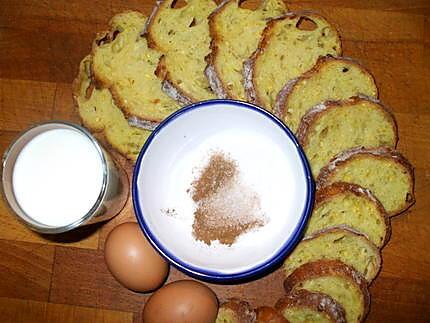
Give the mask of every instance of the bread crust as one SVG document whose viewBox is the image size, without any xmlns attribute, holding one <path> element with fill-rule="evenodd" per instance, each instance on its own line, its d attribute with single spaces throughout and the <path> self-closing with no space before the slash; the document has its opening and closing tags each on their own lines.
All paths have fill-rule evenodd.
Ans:
<svg viewBox="0 0 430 323">
<path fill-rule="evenodd" d="M 82 81 L 83 83 L 85 79 L 83 68 L 84 68 L 83 63 L 84 65 L 85 60 L 89 60 L 89 56 L 87 56 L 79 63 L 78 73 L 76 77 L 72 82 L 72 95 L 74 107 L 75 107 L 77 111 L 79 111 L 79 107 L 78 98 L 80 95 L 80 90 L 82 85 Z M 87 89 L 85 97 L 88 98 L 92 95 L 89 93 L 89 91 L 92 93 L 94 86 L 90 80 L 90 85 Z M 94 128 L 89 127 L 87 128 L 91 131 L 97 132 L 101 132 L 102 130 Z M 80 123 L 84 125 L 84 121 L 79 113 L 78 114 L 78 115 L 80 119 Z M 90 73 L 88 76 L 91 81 L 92 80 L 91 69 L 90 67 Z"/>
<path fill-rule="evenodd" d="M 165 57 L 161 55 L 155 74 L 161 79 L 162 85 L 162 91 L 182 105 L 187 105 L 195 101 L 195 100 L 174 85 L 168 72 L 165 65 Z M 162 49 L 158 47 L 155 41 L 152 37 L 150 31 L 160 12 L 164 4 L 171 0 L 157 0 L 149 17 L 146 23 L 142 34 L 144 34 L 148 42 L 148 47 L 162 52 Z"/>
<path fill-rule="evenodd" d="M 90 62 L 90 66 L 88 78 L 90 82 L 89 86 L 86 90 L 85 97 L 87 99 L 91 97 L 92 93 L 96 88 L 94 79 L 92 74 L 91 59 L 91 55 L 87 55 L 81 62 L 79 66 L 78 73 L 76 77 L 72 82 L 72 93 L 73 103 L 76 110 L 79 111 L 79 105 L 78 98 L 81 94 L 82 83 L 86 80 L 84 68 L 84 63 L 86 60 Z M 119 150 L 112 146 L 106 139 L 105 135 L 103 133 L 105 128 L 96 128 L 92 127 L 85 122 L 80 113 L 78 113 L 79 119 L 80 119 L 80 123 L 84 125 L 91 132 L 101 134 L 103 138 L 103 141 L 113 148 L 119 152 Z"/>
<path fill-rule="evenodd" d="M 165 63 L 165 59 L 163 55 L 159 61 L 156 71 L 156 75 L 161 79 L 162 84 L 161 88 L 163 92 L 183 106 L 199 101 L 191 95 L 187 93 L 177 86 L 176 85 L 167 69 Z M 174 4 L 177 0 L 157 0 L 155 5 L 143 29 L 142 33 L 146 38 L 148 42 L 148 47 L 163 52 L 163 50 L 157 46 L 156 42 L 152 37 L 150 31 L 154 23 L 157 19 L 161 9 L 168 3 Z"/>
<path fill-rule="evenodd" d="M 105 43 L 109 43 L 113 41 L 116 37 L 117 31 L 115 30 L 104 30 L 106 31 L 99 32 L 97 33 L 95 38 L 91 45 L 91 51 L 90 55 L 93 57 L 95 51 L 97 47 Z M 93 64 L 91 64 L 91 75 L 94 80 L 97 87 L 98 88 L 104 87 L 109 89 L 110 88 L 110 84 L 109 80 L 106 79 L 96 73 L 94 69 Z M 109 22 L 109 25 L 111 25 L 111 22 Z"/>
<path fill-rule="evenodd" d="M 128 124 L 133 127 L 139 128 L 147 130 L 152 131 L 160 124 L 159 122 L 155 122 L 141 119 L 135 116 L 131 116 L 127 117 Z"/>
<path fill-rule="evenodd" d="M 207 65 L 204 72 L 212 89 L 218 98 L 222 99 L 231 98 L 232 96 L 225 85 L 221 78 L 219 77 L 219 73 L 216 67 L 215 61 L 219 53 L 219 49 L 217 44 L 219 39 L 219 35 L 216 30 L 215 25 L 215 20 L 216 16 L 220 14 L 226 7 L 228 5 L 233 2 L 237 2 L 239 0 L 225 0 L 219 4 L 219 6 L 208 16 L 209 26 L 209 31 L 211 39 L 210 46 L 210 52 L 205 58 Z"/>
<path fill-rule="evenodd" d="M 294 13 L 290 12 L 280 17 L 273 18 L 268 21 L 260 39 L 260 41 L 257 48 L 254 52 L 243 64 L 243 75 L 245 92 L 247 99 L 247 101 L 253 104 L 261 106 L 261 100 L 257 94 L 256 87 L 254 80 L 254 69 L 257 58 L 264 52 L 264 48 L 268 44 L 269 40 L 269 32 L 273 27 L 277 21 L 285 19 L 293 19 L 297 16 Z"/>
<path fill-rule="evenodd" d="M 153 8 L 152 9 L 151 13 L 146 21 L 143 29 L 140 35 L 145 37 L 146 38 L 148 43 L 148 47 L 156 49 L 156 46 L 155 42 L 148 33 L 150 26 L 154 20 L 156 15 L 157 15 L 160 7 L 165 0 L 156 0 Z"/>
<path fill-rule="evenodd" d="M 346 63 L 354 65 L 371 77 L 375 89 L 377 89 L 376 83 L 374 78 L 370 71 L 366 68 L 358 61 L 352 58 L 343 56 L 344 57 L 335 57 L 331 55 L 328 55 L 319 57 L 316 63 L 311 69 L 304 73 L 300 76 L 289 81 L 280 91 L 277 96 L 274 107 L 274 114 L 282 120 L 286 117 L 286 108 L 288 105 L 288 101 L 292 92 L 293 92 L 299 83 L 304 80 L 308 79 L 312 77 L 319 72 L 326 63 L 334 61 L 342 61 Z M 376 99 L 378 96 L 377 92 Z"/>
<path fill-rule="evenodd" d="M 117 36 L 121 31 L 117 30 L 113 28 L 113 23 L 115 16 L 111 18 L 108 24 L 110 29 L 96 33 L 96 36 L 94 40 L 91 45 L 91 51 L 90 56 L 94 56 L 95 51 L 99 46 L 104 44 L 109 43 L 115 40 Z M 111 92 L 113 96 L 111 88 L 113 89 L 110 83 L 112 83 L 108 79 L 104 78 L 100 75 L 94 70 L 93 64 L 91 64 L 91 72 L 97 88 L 108 88 Z M 130 10 L 126 10 L 117 15 L 125 15 L 129 13 L 133 13 L 137 11 Z"/>
<path fill-rule="evenodd" d="M 91 69 L 96 88 L 104 88 L 108 89 L 111 93 L 115 105 L 119 107 L 129 122 L 130 126 L 152 131 L 162 120 L 156 118 L 152 118 L 148 115 L 145 119 L 138 117 L 130 113 L 126 100 L 119 94 L 115 86 L 110 80 L 105 78 L 97 72 L 94 68 L 93 64 L 91 64 Z M 114 41 L 116 37 L 121 31 L 113 29 L 113 17 L 109 23 L 111 29 L 98 33 L 97 34 L 95 39 L 92 44 L 91 55 L 94 55 L 96 50 L 101 44 Z M 128 13 L 132 13 L 135 11 L 128 10 L 121 13 L 120 15 L 124 15 Z M 145 35 L 141 34 L 140 37 L 146 37 Z M 148 19 L 147 19 L 144 26 L 148 23 Z"/>
<path fill-rule="evenodd" d="M 363 322 L 370 308 L 370 295 L 367 286 L 367 281 L 358 271 L 338 260 L 317 260 L 319 261 L 310 262 L 303 265 L 298 268 L 284 280 L 284 287 L 287 293 L 289 293 L 295 290 L 296 286 L 309 279 L 328 276 L 337 276 L 348 280 L 356 286 L 361 291 L 363 298 L 362 311 L 362 315 L 359 322 Z"/>
<path fill-rule="evenodd" d="M 78 98 L 80 94 L 82 84 L 85 80 L 84 69 L 83 71 L 85 59 L 91 61 L 91 55 L 89 55 L 84 58 L 80 64 L 77 77 L 73 80 L 72 85 L 72 93 L 73 103 L 76 110 L 79 111 L 79 107 Z M 93 133 L 96 133 L 98 138 L 103 142 L 103 144 L 111 148 L 117 152 L 128 160 L 134 164 L 134 160 L 131 156 L 124 153 L 117 147 L 111 144 L 104 133 L 105 127 L 101 129 L 92 127 L 87 124 L 83 119 L 79 113 L 78 113 L 81 125 L 82 124 Z M 95 85 L 95 81 L 92 74 L 92 68 L 90 63 L 89 73 L 88 77 L 90 81 L 89 87 L 87 88 L 85 97 L 87 98 L 91 97 L 92 92 L 96 89 Z"/>
<path fill-rule="evenodd" d="M 381 248 L 389 241 L 391 234 L 391 226 L 389 216 L 385 209 L 379 200 L 375 197 L 371 191 L 360 186 L 356 184 L 343 182 L 336 182 L 326 186 L 322 187 L 316 191 L 314 209 L 318 208 L 321 204 L 326 202 L 340 194 L 347 193 L 351 193 L 355 195 L 366 199 L 376 206 L 378 210 L 381 217 L 381 221 L 385 224 L 385 236 L 380 248 Z"/>
<path fill-rule="evenodd" d="M 332 322 L 341 323 L 346 323 L 345 312 L 342 306 L 327 295 L 320 293 L 316 293 L 305 290 L 296 290 L 291 293 L 286 295 L 278 300 L 275 306 L 276 309 L 282 313 L 286 309 L 292 307 L 308 308 L 317 312 L 322 312 L 326 314 L 327 318 L 331 319 Z"/>
<path fill-rule="evenodd" d="M 368 148 L 357 147 L 350 149 L 343 152 L 334 157 L 328 164 L 321 169 L 316 181 L 316 189 L 318 190 L 327 185 L 330 178 L 336 169 L 354 159 L 359 158 L 364 155 L 370 155 L 375 158 L 382 159 L 391 159 L 402 166 L 408 173 L 410 177 L 409 188 L 409 192 L 407 198 L 403 207 L 388 213 L 390 217 L 394 216 L 403 212 L 413 205 L 415 203 L 414 190 L 415 181 L 414 176 L 414 169 L 410 162 L 399 152 L 388 147 Z"/>
<path fill-rule="evenodd" d="M 94 70 L 94 66 L 95 65 L 91 64 L 91 76 L 95 84 L 96 88 L 106 88 L 111 92 L 112 98 L 115 103 L 123 112 L 127 118 L 129 115 L 123 100 L 121 98 L 115 88 L 109 80 L 103 77 Z M 108 22 L 111 29 L 100 32 L 97 33 L 91 47 L 91 56 L 93 57 L 96 50 L 100 45 L 114 41 L 119 31 L 112 29 L 112 24 L 113 18 Z M 133 11 L 129 10 L 122 13 L 125 14 Z M 150 121 L 156 121 L 155 119 Z"/>
<path fill-rule="evenodd" d="M 265 306 L 261 306 L 256 309 L 257 317 L 256 323 L 289 323 L 280 313 L 273 308 L 271 307 Z"/>
<path fill-rule="evenodd" d="M 386 119 L 390 122 L 393 132 L 395 135 L 394 145 L 393 148 L 397 147 L 398 137 L 398 128 L 396 120 L 394 115 L 390 109 L 384 105 L 378 100 L 364 95 L 363 95 L 358 95 L 345 100 L 330 100 L 312 107 L 302 118 L 297 131 L 296 135 L 299 142 L 303 147 L 308 145 L 309 139 L 309 129 L 328 111 L 334 109 L 338 107 L 343 107 L 347 109 L 351 106 L 358 104 L 362 102 L 371 102 L 377 105 L 384 114 Z"/>
<path fill-rule="evenodd" d="M 269 19 L 263 32 L 258 47 L 250 57 L 244 63 L 243 70 L 244 84 L 246 96 L 248 101 L 253 104 L 261 106 L 262 102 L 256 90 L 256 85 L 254 81 L 254 72 L 256 61 L 264 52 L 265 48 L 270 40 L 270 32 L 277 22 L 281 20 L 288 19 L 294 19 L 298 17 L 304 17 L 309 19 L 316 18 L 325 20 L 326 19 L 312 11 L 302 10 L 304 11 L 299 11 L 289 12 L 283 15 Z M 341 44 L 339 33 L 337 31 L 334 26 L 331 26 L 336 32 L 339 44 Z M 341 56 L 341 48 L 339 48 L 340 54 Z"/>
<path fill-rule="evenodd" d="M 332 233 L 347 233 L 355 236 L 360 239 L 365 241 L 367 245 L 371 248 L 376 256 L 375 263 L 374 261 L 375 272 L 368 281 L 369 284 L 376 278 L 382 266 L 382 262 L 380 250 L 376 246 L 376 245 L 369 240 L 364 234 L 348 226 L 342 225 L 336 226 L 320 230 L 306 237 L 302 240 L 302 244 L 303 243 L 310 240 L 316 239 L 325 234 Z"/>
<path fill-rule="evenodd" d="M 237 323 L 252 323 L 256 322 L 256 313 L 253 308 L 252 308 L 248 302 L 236 298 L 232 298 L 221 304 L 220 308 L 224 308 L 229 309 L 235 314 L 238 320 Z"/>
<path fill-rule="evenodd" d="M 227 6 L 233 3 L 238 3 L 239 7 L 244 0 L 223 0 L 219 5 L 208 17 L 209 23 L 209 30 L 211 39 L 210 48 L 210 52 L 206 58 L 207 65 L 205 70 L 205 74 L 207 78 L 212 89 L 219 99 L 223 99 L 230 98 L 234 98 L 234 96 L 220 77 L 220 74 L 215 63 L 217 58 L 219 54 L 219 48 L 218 44 L 220 39 L 220 36 L 215 27 L 216 21 L 217 16 L 221 14 L 225 10 Z M 254 10 L 259 10 L 263 5 L 263 0 L 259 0 L 259 7 Z"/>
<path fill-rule="evenodd" d="M 160 50 L 155 41 L 152 37 L 150 33 L 150 29 L 152 28 L 154 22 L 157 18 L 162 7 L 165 2 L 169 1 L 171 0 L 156 0 L 156 2 L 154 6 L 150 15 L 147 20 L 143 30 L 142 33 L 146 38 L 148 42 L 148 47 L 152 48 L 153 49 Z"/>
<path fill-rule="evenodd" d="M 197 100 L 193 99 L 187 94 L 180 89 L 175 86 L 166 67 L 165 62 L 165 55 L 161 56 L 157 67 L 155 72 L 156 76 L 161 79 L 161 87 L 162 91 L 183 106 L 188 105 L 196 101 Z"/>
</svg>

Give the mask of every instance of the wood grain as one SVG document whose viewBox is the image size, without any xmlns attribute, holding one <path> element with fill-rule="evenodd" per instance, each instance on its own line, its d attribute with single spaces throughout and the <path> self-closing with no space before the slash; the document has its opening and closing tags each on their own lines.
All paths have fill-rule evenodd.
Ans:
<svg viewBox="0 0 430 323">
<path fill-rule="evenodd" d="M 24 80 L 16 80 L 0 79 L 0 112 L 0 129 L 3 131 L 20 131 L 38 122 L 51 120 L 56 89 L 56 84 L 54 83 L 28 81 Z"/>
<path fill-rule="evenodd" d="M 58 236 L 45 235 L 39 234 L 29 229 L 23 224 L 17 220 L 17 219 L 10 209 L 6 206 L 4 201 L 0 200 L 0 239 L 4 239 L 16 241 L 30 242 L 55 245 L 67 245 L 84 248 L 93 249 L 98 249 L 98 227 L 88 227 Z"/>
<path fill-rule="evenodd" d="M 374 282 L 370 289 L 372 298 L 371 311 L 367 321 L 372 322 L 428 322 L 430 315 L 430 308 L 428 305 L 428 297 L 427 295 L 430 285 L 427 279 L 420 279 L 418 280 L 407 278 L 399 280 L 400 279 L 380 275 Z M 378 307 L 385 310 L 376 310 Z M 395 307 L 396 311 L 390 310 Z M 393 293 L 393 289 L 398 292 Z"/>
<path fill-rule="evenodd" d="M 22 298 L 36 300 L 47 301 L 49 296 L 50 288 L 51 276 L 54 258 L 54 247 L 46 245 L 30 243 L 16 242 L 4 240 L 0 240 L 0 296 Z"/>
<path fill-rule="evenodd" d="M 342 8 L 326 6 L 325 1 L 316 6 L 312 6 L 307 3 L 299 3 L 290 5 L 291 10 L 313 10 L 325 17 L 330 23 L 334 24 L 341 35 L 342 40 L 374 42 L 422 42 L 424 31 L 424 16 L 417 16 L 400 12 L 392 12 L 389 14 L 381 15 L 380 11 L 372 10 Z M 350 17 L 354 17 L 353 21 Z"/>
<path fill-rule="evenodd" d="M 416 185 L 416 204 L 402 215 L 392 219 L 392 238 L 383 251 L 383 267 L 380 275 L 371 286 L 372 304 L 368 322 L 430 322 L 430 220 L 428 213 L 430 206 L 430 108 L 430 2 L 426 0 L 348 0 L 293 0 L 288 2 L 291 9 L 312 9 L 322 14 L 339 29 L 343 42 L 344 54 L 359 60 L 373 73 L 379 87 L 381 100 L 392 109 L 397 119 L 400 133 L 399 149 L 409 158 L 415 167 Z M 0 204 L 0 322 L 141 322 L 141 311 L 148 295 L 130 292 L 115 281 L 104 264 L 103 255 L 104 242 L 109 232 L 118 224 L 127 221 L 135 221 L 132 203 L 130 199 L 121 214 L 106 224 L 82 229 L 66 235 L 48 237 L 32 232 L 16 221 L 2 200 Z M 71 83 L 77 72 L 79 62 L 90 50 L 95 33 L 106 29 L 108 21 L 114 14 L 127 9 L 137 9 L 148 15 L 155 1 L 145 0 L 67 1 L 3 0 L 0 6 L 0 137 L 1 154 L 17 134 L 34 123 L 54 119 L 80 122 L 71 98 Z M 249 301 L 253 306 L 272 305 L 283 293 L 282 284 L 283 272 L 279 269 L 263 278 L 243 285 L 209 285 L 221 300 L 234 296 Z M 113 155 L 132 177 L 132 165 L 112 150 Z M 186 275 L 172 268 L 168 281 L 187 279 Z"/>
<path fill-rule="evenodd" d="M 52 118 L 58 120 L 66 120 L 77 123 L 81 123 L 80 118 L 76 108 L 75 109 L 72 94 L 72 85 L 69 83 L 57 83 L 57 88 L 56 95 L 54 100 L 53 107 Z M 77 73 L 77 70 L 74 72 Z"/>
<path fill-rule="evenodd" d="M 117 226 L 118 225 L 125 222 L 137 222 L 134 212 L 132 202 L 130 198 L 127 202 L 127 203 L 121 213 L 104 225 L 103 226 L 100 230 L 99 235 L 99 249 L 104 250 L 104 244 L 107 237 L 111 230 Z"/>
<path fill-rule="evenodd" d="M 333 7 L 340 8 L 371 9 L 376 9 L 379 11 L 396 11 L 419 14 L 430 14 L 430 6 L 428 0 L 415 0 L 411 1 L 397 0 L 382 0 L 384 1 L 376 0 L 350 0 L 346 1 L 342 0 L 327 0 L 323 1 L 313 0 L 289 0 L 288 2 L 294 5 L 304 6 L 313 8 L 318 7 Z"/>
<path fill-rule="evenodd" d="M 56 303 L 64 303 L 85 306 L 93 306 L 123 311 L 140 312 L 149 295 L 132 292 L 121 286 L 110 274 L 104 262 L 104 257 L 102 251 L 57 247 L 52 282 L 50 301 Z M 283 277 L 282 269 L 260 279 L 249 283 L 237 285 L 223 285 L 207 284 L 214 290 L 221 301 L 231 297 L 239 297 L 249 301 L 253 306 L 274 304 L 279 297 L 284 293 L 282 285 Z M 175 281 L 181 279 L 192 279 L 172 267 L 167 282 Z"/>
<path fill-rule="evenodd" d="M 128 313 L 108 310 L 104 310 L 88 307 L 81 307 L 62 304 L 56 304 L 45 302 L 34 301 L 0 297 L 0 316 L 2 319 L 2 323 L 24 323 L 28 322 L 63 323 L 89 322 L 94 323 L 122 323 L 133 322 L 133 313 Z"/>
<path fill-rule="evenodd" d="M 430 90 L 428 79 L 428 68 L 425 66 L 424 45 L 417 43 L 364 42 L 344 41 L 343 44 L 345 55 L 355 58 L 364 64 L 374 76 L 380 92 L 380 97 L 384 103 L 388 105 L 394 112 L 403 112 L 420 114 L 428 114 L 430 110 L 426 108 L 430 102 L 430 98 L 427 94 Z"/>
<path fill-rule="evenodd" d="M 104 261 L 104 256 L 102 251 L 78 249 L 73 248 L 57 247 L 52 279 L 51 293 L 49 301 L 55 303 L 61 303 L 85 306 L 93 306 L 99 308 L 136 312 L 142 309 L 145 301 L 149 296 L 132 292 L 123 287 L 112 277 L 107 268 Z"/>
</svg>

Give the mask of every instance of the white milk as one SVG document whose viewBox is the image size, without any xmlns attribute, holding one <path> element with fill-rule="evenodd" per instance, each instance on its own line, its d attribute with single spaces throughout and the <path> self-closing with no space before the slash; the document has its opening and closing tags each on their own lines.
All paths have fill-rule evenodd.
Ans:
<svg viewBox="0 0 430 323">
<path fill-rule="evenodd" d="M 100 194 L 103 183 L 103 163 L 100 155 L 95 146 L 89 138 L 75 130 L 67 129 L 54 129 L 42 133 L 33 138 L 22 150 L 18 156 L 13 171 L 12 180 L 15 197 L 22 210 L 30 217 L 43 224 L 51 226 L 64 226 L 72 223 L 81 218 L 92 208 Z"/>
</svg>

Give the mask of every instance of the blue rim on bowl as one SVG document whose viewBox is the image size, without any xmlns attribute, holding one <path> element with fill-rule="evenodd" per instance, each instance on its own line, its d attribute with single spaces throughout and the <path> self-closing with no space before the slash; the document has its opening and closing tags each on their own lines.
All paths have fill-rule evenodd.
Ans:
<svg viewBox="0 0 430 323">
<path fill-rule="evenodd" d="M 259 107 L 249 103 L 232 100 L 219 99 L 215 100 L 202 101 L 182 108 L 171 115 L 158 125 L 148 138 L 141 150 L 135 165 L 133 173 L 132 188 L 132 199 L 136 218 L 142 230 L 153 247 L 176 268 L 192 277 L 203 280 L 218 283 L 229 283 L 249 280 L 257 276 L 264 274 L 284 260 L 285 256 L 290 253 L 299 241 L 301 237 L 308 218 L 311 213 L 313 205 L 315 188 L 311 171 L 306 157 L 302 149 L 297 140 L 289 128 L 285 126 L 283 122 L 271 113 Z M 211 270 L 204 269 L 186 263 L 167 250 L 160 242 L 149 228 L 141 208 L 138 196 L 139 195 L 137 182 L 141 167 L 143 157 L 154 139 L 160 132 L 163 128 L 182 115 L 195 109 L 207 107 L 218 103 L 226 104 L 255 111 L 263 115 L 273 121 L 276 125 L 282 129 L 293 143 L 300 158 L 306 179 L 306 203 L 297 225 L 290 237 L 282 246 L 276 254 L 263 263 L 242 272 L 230 274 L 222 273 Z"/>
</svg>

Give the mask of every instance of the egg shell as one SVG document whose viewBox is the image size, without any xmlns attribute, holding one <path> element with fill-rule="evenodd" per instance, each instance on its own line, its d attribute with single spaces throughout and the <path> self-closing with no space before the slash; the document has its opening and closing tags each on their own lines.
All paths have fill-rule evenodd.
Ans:
<svg viewBox="0 0 430 323">
<path fill-rule="evenodd" d="M 147 292 L 155 289 L 162 285 L 167 276 L 169 268 L 168 262 L 158 254 L 156 250 L 152 247 L 142 232 L 138 224 L 131 222 L 127 222 L 115 227 L 109 234 L 105 243 L 105 261 L 108 268 L 117 281 L 127 288 L 139 292 Z"/>
<path fill-rule="evenodd" d="M 273 308 L 271 307 L 266 306 L 262 306 L 262 307 L 257 308 L 256 312 L 257 314 L 257 318 L 256 323 L 288 323 L 288 321 L 278 312 Z"/>
<path fill-rule="evenodd" d="M 216 319 L 218 311 L 218 301 L 214 292 L 204 284 L 191 280 L 181 280 L 170 283 L 164 286 L 153 294 L 146 303 L 143 312 L 143 323 L 213 323 Z"/>
</svg>

